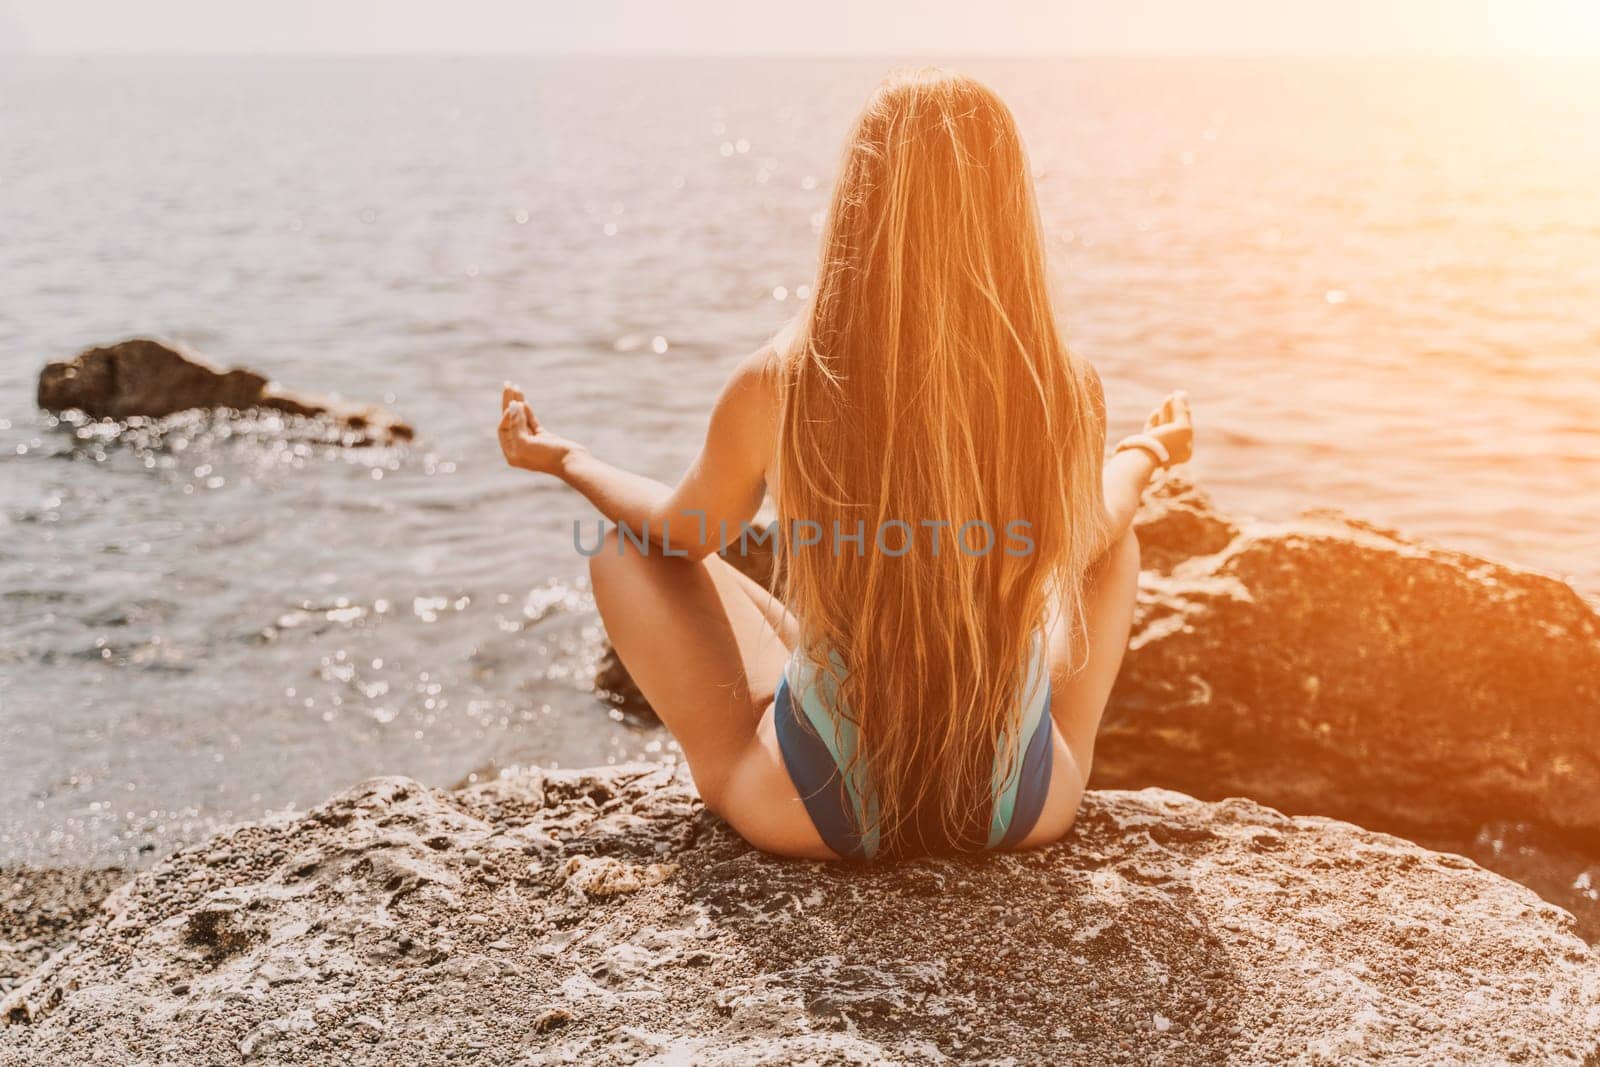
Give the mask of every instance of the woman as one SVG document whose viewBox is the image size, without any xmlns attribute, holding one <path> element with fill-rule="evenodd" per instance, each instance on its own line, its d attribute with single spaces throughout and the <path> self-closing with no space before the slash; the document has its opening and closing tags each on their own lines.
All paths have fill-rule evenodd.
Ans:
<svg viewBox="0 0 1600 1067">
<path fill-rule="evenodd" d="M 991 90 L 964 76 L 925 69 L 895 74 L 876 90 L 849 137 L 831 205 L 813 297 L 793 325 L 737 368 L 716 403 L 701 454 L 675 488 L 613 468 L 541 425 L 518 388 L 506 386 L 498 435 L 510 465 L 560 477 L 633 536 L 610 534 L 590 563 L 596 603 L 620 659 L 681 746 L 704 802 L 756 848 L 822 859 L 1033 847 L 1058 840 L 1070 829 L 1089 774 L 1096 731 L 1128 639 L 1140 558 L 1130 524 L 1141 493 L 1158 467 L 1188 459 L 1193 439 L 1186 399 L 1175 393 L 1105 462 L 1105 415 L 1097 376 L 1062 345 L 1054 322 L 1029 167 L 1012 116 Z M 776 499 L 781 536 L 779 599 L 713 554 L 756 512 L 766 490 Z"/>
</svg>

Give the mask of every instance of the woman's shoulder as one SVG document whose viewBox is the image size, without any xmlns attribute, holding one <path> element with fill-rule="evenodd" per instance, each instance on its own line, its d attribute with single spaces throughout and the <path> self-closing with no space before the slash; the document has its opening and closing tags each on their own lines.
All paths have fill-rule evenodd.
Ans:
<svg viewBox="0 0 1600 1067">
<path fill-rule="evenodd" d="M 769 342 L 741 360 L 730 374 L 725 390 L 725 395 L 744 403 L 770 408 L 777 404 L 782 373 L 782 356 L 777 346 Z"/>
<path fill-rule="evenodd" d="M 722 389 L 713 412 L 713 425 L 737 435 L 742 447 L 758 448 L 767 451 L 776 431 L 780 401 L 780 364 L 776 351 L 769 345 L 759 349 L 744 358 L 734 367 Z"/>
<path fill-rule="evenodd" d="M 753 382 L 770 382 L 775 384 L 779 380 L 783 359 L 779 346 L 774 341 L 769 341 L 741 360 L 735 371 L 735 376 L 746 377 Z"/>
</svg>

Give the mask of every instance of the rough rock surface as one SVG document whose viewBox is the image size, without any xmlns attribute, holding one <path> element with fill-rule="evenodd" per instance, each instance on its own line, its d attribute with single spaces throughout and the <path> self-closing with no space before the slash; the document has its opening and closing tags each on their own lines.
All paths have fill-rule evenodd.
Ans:
<svg viewBox="0 0 1600 1067">
<path fill-rule="evenodd" d="M 118 869 L 51 868 L 23 866 L 0 866 L 0 997 L 6 994 L 56 951 L 72 940 L 77 928 L 97 911 L 106 895 L 129 876 Z"/>
<path fill-rule="evenodd" d="M 1092 792 L 1069 840 L 1039 852 L 861 867 L 778 860 L 745 847 L 666 766 L 632 766 L 585 772 L 529 773 L 450 794 L 396 778 L 371 780 L 307 813 L 240 827 L 171 857 L 118 890 L 72 946 L 0 1004 L 0 1064 L 419 1063 L 932 1063 L 945 1061 L 1168 1064 L 1309 1062 L 1582 1063 L 1600 1058 L 1600 969 L 1563 912 L 1465 860 L 1327 819 L 1288 817 L 1245 800 L 1203 803 L 1170 791 Z"/>
<path fill-rule="evenodd" d="M 158 418 L 194 408 L 269 409 L 300 416 L 328 418 L 350 430 L 349 443 L 381 443 L 412 439 L 413 429 L 386 409 L 291 392 L 248 369 L 220 370 L 195 354 L 156 340 L 137 337 L 108 346 L 85 349 L 70 361 L 48 363 L 41 371 L 36 399 L 40 407 L 55 413 L 76 408 L 95 418 L 125 419 L 138 416 Z"/>
</svg>

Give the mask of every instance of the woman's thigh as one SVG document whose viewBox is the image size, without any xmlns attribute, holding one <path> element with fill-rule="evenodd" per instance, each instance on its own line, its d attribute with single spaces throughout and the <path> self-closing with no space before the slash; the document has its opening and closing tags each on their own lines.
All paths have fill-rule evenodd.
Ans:
<svg viewBox="0 0 1600 1067">
<path fill-rule="evenodd" d="M 595 599 L 610 640 L 639 689 L 682 748 L 703 800 L 756 846 L 798 855 L 827 855 L 782 764 L 771 724 L 770 705 L 789 652 L 776 628 L 788 617 L 777 600 L 716 556 L 697 562 L 640 550 L 624 540 L 620 549 L 613 533 L 589 563 Z"/>
<path fill-rule="evenodd" d="M 589 563 L 596 603 L 612 645 L 647 701 L 680 744 L 703 795 L 713 801 L 732 766 L 753 741 L 761 713 L 771 700 L 786 659 L 785 647 L 731 569 L 718 558 L 694 561 L 641 549 L 612 533 Z"/>
</svg>

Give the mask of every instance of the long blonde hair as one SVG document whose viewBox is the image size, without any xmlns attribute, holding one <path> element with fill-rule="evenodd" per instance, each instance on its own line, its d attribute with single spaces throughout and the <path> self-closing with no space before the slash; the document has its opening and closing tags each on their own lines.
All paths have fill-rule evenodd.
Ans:
<svg viewBox="0 0 1600 1067">
<path fill-rule="evenodd" d="M 782 349 L 777 504 L 783 530 L 802 520 L 828 531 L 821 545 L 788 548 L 780 562 L 783 596 L 801 624 L 803 646 L 825 671 L 834 656 L 843 666 L 836 711 L 854 723 L 883 853 L 977 849 L 987 836 L 998 738 L 1016 735 L 1031 642 L 1058 602 L 1075 630 L 1081 615 L 1080 583 L 1104 528 L 1100 473 L 1104 433 L 1088 370 L 1068 353 L 1054 323 L 1030 170 L 1013 117 L 993 91 L 965 76 L 924 68 L 894 73 L 874 92 L 847 141 L 828 217 L 814 292 Z M 982 527 L 968 529 L 964 551 L 954 543 L 963 524 L 987 522 L 995 538 L 981 555 Z M 880 528 L 893 552 L 908 540 L 898 521 L 911 527 L 913 548 L 896 557 L 873 543 Z M 836 528 L 853 534 L 864 521 L 865 551 L 833 537 Z M 1025 521 L 1029 553 L 1004 531 Z M 1003 758 L 1020 759 L 1020 745 L 1010 745 Z"/>
</svg>

